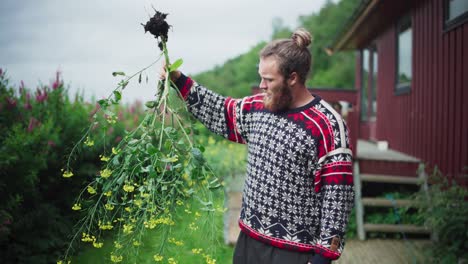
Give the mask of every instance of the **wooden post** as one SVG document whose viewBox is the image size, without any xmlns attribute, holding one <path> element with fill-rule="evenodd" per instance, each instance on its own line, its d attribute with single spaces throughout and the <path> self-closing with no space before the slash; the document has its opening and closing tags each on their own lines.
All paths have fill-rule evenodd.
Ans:
<svg viewBox="0 0 468 264">
<path fill-rule="evenodd" d="M 364 223 L 364 214 L 362 201 L 361 188 L 361 182 L 359 172 L 359 161 L 355 159 L 354 163 L 353 176 L 354 180 L 355 196 L 355 208 L 356 218 L 357 230 L 358 238 L 361 240 L 365 240 Z"/>
<path fill-rule="evenodd" d="M 420 181 L 421 191 L 423 191 L 424 192 L 428 203 L 431 204 L 431 198 L 429 192 L 429 187 L 427 174 L 425 169 L 425 165 L 424 163 L 420 163 L 418 170 L 418 177 Z M 431 232 L 431 240 L 435 242 L 439 241 L 438 240 L 438 234 L 432 230 L 430 230 Z"/>
</svg>

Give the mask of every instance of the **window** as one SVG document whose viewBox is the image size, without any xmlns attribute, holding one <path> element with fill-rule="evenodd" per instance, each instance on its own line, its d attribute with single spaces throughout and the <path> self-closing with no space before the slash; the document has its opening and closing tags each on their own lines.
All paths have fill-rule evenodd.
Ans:
<svg viewBox="0 0 468 264">
<path fill-rule="evenodd" d="M 448 30 L 452 29 L 458 26 L 463 24 L 468 21 L 468 0 L 446 0 L 444 3 L 444 17 L 445 29 Z"/>
<path fill-rule="evenodd" d="M 378 63 L 378 57 L 377 48 L 373 46 L 371 55 L 372 63 L 372 72 L 371 79 L 372 77 L 370 90 L 371 92 L 371 97 L 370 102 L 371 100 L 370 113 L 370 117 L 374 120 L 376 119 L 377 111 L 377 83 Z"/>
<path fill-rule="evenodd" d="M 361 79 L 361 90 L 360 97 L 361 101 L 360 106 L 361 121 L 366 121 L 375 122 L 377 114 L 377 85 L 378 57 L 376 45 L 372 45 L 369 47 L 361 50 Z"/>
<path fill-rule="evenodd" d="M 362 75 L 361 84 L 361 108 L 360 112 L 362 121 L 367 121 L 368 117 L 368 88 L 370 68 L 369 65 L 369 58 L 370 54 L 369 49 L 363 49 L 361 52 L 361 71 Z"/>
<path fill-rule="evenodd" d="M 396 69 L 396 88 L 395 90 L 397 94 L 400 94 L 409 92 L 411 87 L 412 73 L 412 37 L 411 16 L 405 16 L 398 22 L 397 27 L 396 60 L 397 58 Z"/>
</svg>

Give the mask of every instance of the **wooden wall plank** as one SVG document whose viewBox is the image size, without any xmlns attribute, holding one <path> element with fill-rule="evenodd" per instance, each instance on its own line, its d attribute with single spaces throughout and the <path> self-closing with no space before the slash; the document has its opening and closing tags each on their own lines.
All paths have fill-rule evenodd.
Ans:
<svg viewBox="0 0 468 264">
<path fill-rule="evenodd" d="M 462 76 L 463 80 L 462 85 L 463 99 L 462 130 L 461 137 L 462 135 L 461 148 L 462 146 L 461 158 L 462 166 L 467 169 L 468 165 L 468 107 L 468 74 L 466 74 L 468 70 L 468 23 L 463 24 L 463 39 L 462 48 L 463 46 L 462 54 L 459 56 L 463 57 L 462 66 Z M 467 170 L 464 172 L 468 172 L 468 168 Z"/>
<path fill-rule="evenodd" d="M 463 150 L 460 146 L 462 134 L 461 135 L 462 125 L 462 113 L 463 101 L 462 92 L 463 88 L 462 83 L 462 70 L 463 32 L 463 28 L 461 27 L 456 30 L 455 57 L 455 67 L 454 78 L 455 84 L 454 111 L 454 120 L 455 124 L 454 126 L 453 151 L 454 155 L 452 165 L 452 170 L 454 174 L 459 172 L 462 168 L 461 161 L 461 155 L 460 155 Z M 468 137 L 466 134 L 465 137 Z"/>
</svg>

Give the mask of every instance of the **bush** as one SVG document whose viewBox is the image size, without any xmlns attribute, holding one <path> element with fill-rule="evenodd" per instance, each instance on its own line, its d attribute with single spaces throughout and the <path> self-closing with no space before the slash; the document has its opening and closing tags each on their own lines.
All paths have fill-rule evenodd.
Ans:
<svg viewBox="0 0 468 264">
<path fill-rule="evenodd" d="M 417 200 L 421 206 L 419 212 L 425 221 L 425 225 L 432 230 L 436 237 L 432 247 L 428 252 L 431 258 L 437 263 L 456 263 L 462 260 L 468 260 L 468 189 L 464 186 L 457 185 L 456 181 L 453 180 L 449 181 L 448 177 L 444 177 L 436 168 L 429 178 L 431 185 L 427 192 L 421 191 L 417 196 Z"/>
<path fill-rule="evenodd" d="M 62 169 L 73 145 L 90 125 L 90 116 L 95 113 L 95 104 L 86 104 L 80 96 L 76 96 L 74 100 L 70 100 L 58 73 L 51 86 L 41 85 L 34 91 L 28 89 L 22 84 L 18 89 L 10 85 L 5 73 L 0 68 L 0 202 L 0 253 L 3 263 L 54 263 L 70 240 L 70 233 L 79 216 L 70 209 L 74 200 L 88 178 L 95 174 L 100 166 L 99 149 L 105 146 L 111 146 L 125 132 L 125 126 L 130 126 L 138 121 L 138 113 L 133 106 L 127 111 L 121 110 L 119 117 L 122 121 L 115 129 L 106 131 L 105 135 L 95 135 L 95 148 L 84 148 L 78 159 L 74 160 L 74 177 L 66 179 L 62 177 Z"/>
</svg>

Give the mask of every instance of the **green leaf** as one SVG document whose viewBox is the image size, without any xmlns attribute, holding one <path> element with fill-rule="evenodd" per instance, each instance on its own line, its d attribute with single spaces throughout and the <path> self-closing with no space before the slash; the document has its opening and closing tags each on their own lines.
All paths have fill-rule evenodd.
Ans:
<svg viewBox="0 0 468 264">
<path fill-rule="evenodd" d="M 138 140 L 137 139 L 133 139 L 129 141 L 128 144 L 129 145 L 134 145 L 138 143 Z"/>
<path fill-rule="evenodd" d="M 156 106 L 156 102 L 154 101 L 147 101 L 145 104 L 146 107 L 152 109 L 150 108 L 154 108 Z"/>
<path fill-rule="evenodd" d="M 112 74 L 114 77 L 119 75 L 124 76 L 125 76 L 125 73 L 123 72 L 113 72 Z"/>
<path fill-rule="evenodd" d="M 120 101 L 122 97 L 120 92 L 118 91 L 114 91 L 113 94 L 114 92 L 114 97 L 116 102 Z"/>
<path fill-rule="evenodd" d="M 123 89 L 128 85 L 129 81 L 127 80 L 122 80 L 119 84 L 122 88 Z"/>
<path fill-rule="evenodd" d="M 98 103 L 102 108 L 106 108 L 109 104 L 109 103 L 107 99 L 102 99 L 98 101 Z"/>
<path fill-rule="evenodd" d="M 202 165 L 205 161 L 201 150 L 197 148 L 193 148 L 191 151 L 191 152 L 193 156 L 195 161 L 200 165 Z"/>
<path fill-rule="evenodd" d="M 158 149 L 150 143 L 149 142 L 146 146 L 147 153 L 150 155 L 153 155 L 157 153 L 158 151 Z"/>
<path fill-rule="evenodd" d="M 176 60 L 173 64 L 170 65 L 169 70 L 170 72 L 175 71 L 182 65 L 183 61 L 182 59 L 180 59 Z"/>
</svg>

